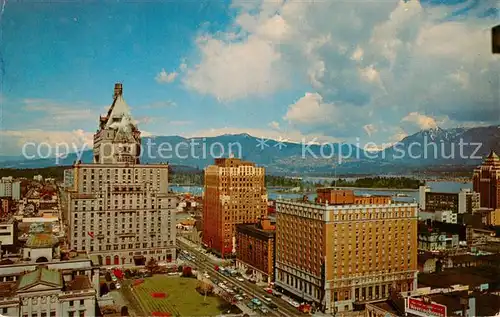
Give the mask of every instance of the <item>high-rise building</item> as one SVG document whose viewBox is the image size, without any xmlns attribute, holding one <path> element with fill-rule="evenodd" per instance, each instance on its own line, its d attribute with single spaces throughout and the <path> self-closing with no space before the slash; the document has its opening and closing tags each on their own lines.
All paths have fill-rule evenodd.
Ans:
<svg viewBox="0 0 500 317">
<path fill-rule="evenodd" d="M 170 261 L 175 258 L 175 224 L 174 212 L 176 205 L 176 196 L 169 194 L 168 173 L 168 164 L 151 164 L 141 165 L 139 161 L 140 149 L 140 132 L 132 119 L 129 108 L 123 99 L 122 84 L 116 84 L 113 102 L 106 116 L 100 116 L 99 129 L 94 136 L 94 162 L 90 164 L 76 162 L 73 167 L 73 186 L 69 194 L 68 207 L 70 212 L 68 241 L 73 249 L 87 251 L 92 255 L 97 255 L 103 265 L 144 264 L 147 259 L 154 258 L 159 261 Z"/>
<path fill-rule="evenodd" d="M 473 180 L 473 190 L 480 193 L 480 207 L 487 208 L 495 209 L 500 208 L 500 159 L 495 152 L 491 151 L 490 153 L 481 166 L 474 169 Z"/>
<path fill-rule="evenodd" d="M 267 193 L 265 185 L 265 170 L 261 167 L 256 167 L 254 163 L 248 162 L 235 158 L 221 158 L 214 160 L 216 164 L 206 167 L 204 180 L 205 184 L 203 214 L 203 243 L 209 248 L 222 257 L 230 256 L 236 253 L 236 225 L 244 223 L 255 223 L 262 217 L 267 215 Z"/>
<path fill-rule="evenodd" d="M 389 197 L 357 197 L 350 191 L 339 191 L 335 189 L 322 189 L 319 193 L 321 197 L 317 202 L 298 201 L 278 199 L 276 203 L 277 216 L 276 223 L 276 259 L 275 282 L 276 286 L 308 301 L 316 302 L 324 311 L 330 313 L 353 310 L 353 304 L 386 298 L 391 290 L 409 291 L 416 288 L 417 278 L 417 203 L 393 203 Z"/>
<path fill-rule="evenodd" d="M 21 197 L 21 185 L 20 181 L 15 181 L 10 177 L 6 177 L 1 180 L 0 181 L 0 197 L 6 198 L 10 198 L 16 201 L 19 201 Z"/>
</svg>

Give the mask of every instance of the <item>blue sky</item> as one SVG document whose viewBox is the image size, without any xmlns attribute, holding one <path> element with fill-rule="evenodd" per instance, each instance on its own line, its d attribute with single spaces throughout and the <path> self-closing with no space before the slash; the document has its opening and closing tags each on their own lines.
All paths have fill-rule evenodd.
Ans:
<svg viewBox="0 0 500 317">
<path fill-rule="evenodd" d="M 114 82 L 123 82 L 125 98 L 145 135 L 211 136 L 226 133 L 249 133 L 259 137 L 282 138 L 297 141 L 303 139 L 323 141 L 369 142 L 388 144 L 423 128 L 499 124 L 498 70 L 499 60 L 490 54 L 488 29 L 498 21 L 496 2 L 487 0 L 461 1 L 335 1 L 316 3 L 300 1 L 179 1 L 159 2 L 113 2 L 86 4 L 66 2 L 30 3 L 6 3 L 1 19 L 2 95 L 1 155 L 17 155 L 23 142 L 88 142 L 96 128 L 98 117 L 110 105 Z"/>
</svg>

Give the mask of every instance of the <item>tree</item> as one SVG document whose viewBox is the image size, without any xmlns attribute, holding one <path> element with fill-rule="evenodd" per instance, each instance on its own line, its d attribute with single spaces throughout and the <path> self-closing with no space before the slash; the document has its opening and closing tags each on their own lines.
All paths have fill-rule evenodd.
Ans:
<svg viewBox="0 0 500 317">
<path fill-rule="evenodd" d="M 121 311 L 121 316 L 129 316 L 128 307 L 126 306 L 122 306 Z"/>
<path fill-rule="evenodd" d="M 191 267 L 187 266 L 188 267 L 184 267 L 182 273 L 182 277 L 192 277 L 192 271 Z"/>
<path fill-rule="evenodd" d="M 180 273 L 183 272 L 183 266 L 178 266 L 177 271 L 178 272 Z"/>
<path fill-rule="evenodd" d="M 107 294 L 108 292 L 109 294 L 109 288 L 107 284 L 108 283 L 101 283 L 100 286 L 100 295 L 103 296 Z"/>
<path fill-rule="evenodd" d="M 109 271 L 105 273 L 105 279 L 107 282 L 111 282 L 112 280 L 111 274 Z"/>
<path fill-rule="evenodd" d="M 156 260 L 157 259 L 151 258 L 150 259 L 146 265 L 146 269 L 151 273 L 153 274 L 158 268 L 158 264 Z"/>
<path fill-rule="evenodd" d="M 132 276 L 131 270 L 128 269 L 124 271 L 124 274 L 127 279 L 130 279 Z"/>
</svg>

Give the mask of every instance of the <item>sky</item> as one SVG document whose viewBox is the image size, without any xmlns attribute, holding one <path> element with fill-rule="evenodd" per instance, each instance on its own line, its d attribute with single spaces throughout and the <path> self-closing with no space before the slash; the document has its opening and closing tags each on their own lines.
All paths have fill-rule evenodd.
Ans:
<svg viewBox="0 0 500 317">
<path fill-rule="evenodd" d="M 111 103 L 114 83 L 122 82 L 124 97 L 144 135 L 214 136 L 229 133 L 248 133 L 254 136 L 292 141 L 345 142 L 373 142 L 382 148 L 422 129 L 463 127 L 500 124 L 499 72 L 500 59 L 491 53 L 490 28 L 499 22 L 498 2 L 493 0 L 359 0 L 353 1 L 256 0 L 210 1 L 174 0 L 170 1 L 110 1 L 84 4 L 79 1 L 44 2 L 38 1 L 2 1 L 0 28 L 0 103 L 2 112 L 0 126 L 0 156 L 19 155 L 23 144 L 33 142 L 90 144 L 97 127 L 99 114 L 105 113 Z"/>
</svg>

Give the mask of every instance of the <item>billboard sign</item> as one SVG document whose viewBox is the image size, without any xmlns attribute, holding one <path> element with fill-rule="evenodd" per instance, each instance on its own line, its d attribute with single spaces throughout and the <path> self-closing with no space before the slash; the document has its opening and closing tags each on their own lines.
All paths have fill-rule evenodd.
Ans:
<svg viewBox="0 0 500 317">
<path fill-rule="evenodd" d="M 447 317 L 447 310 L 446 306 L 430 301 L 430 299 L 425 297 L 421 298 L 412 298 L 410 297 L 405 299 L 405 312 L 413 314 L 424 317 Z"/>
</svg>

